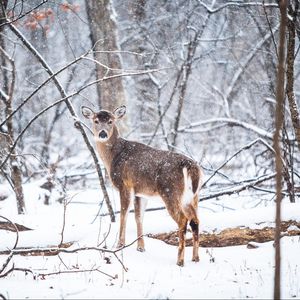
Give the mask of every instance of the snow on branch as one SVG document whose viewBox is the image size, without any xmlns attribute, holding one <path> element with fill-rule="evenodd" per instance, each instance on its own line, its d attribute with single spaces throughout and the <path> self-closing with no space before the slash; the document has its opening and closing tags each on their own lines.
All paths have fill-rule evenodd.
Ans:
<svg viewBox="0 0 300 300">
<path fill-rule="evenodd" d="M 210 119 L 198 122 L 192 123 L 190 125 L 184 126 L 178 128 L 178 132 L 188 132 L 192 133 L 199 132 L 193 128 L 198 127 L 199 127 L 210 124 L 219 123 L 224 123 L 229 126 L 233 126 L 240 127 L 253 132 L 257 134 L 262 138 L 266 138 L 270 140 L 274 139 L 273 138 L 273 134 L 268 132 L 265 130 L 255 125 L 232 118 L 214 118 Z M 210 127 L 209 129 L 206 130 L 210 130 Z"/>
<path fill-rule="evenodd" d="M 273 7 L 278 8 L 278 4 L 276 3 L 272 3 L 258 2 L 255 1 L 251 2 L 230 1 L 229 1 L 226 3 L 215 8 L 214 7 L 210 7 L 202 1 L 198 1 L 199 4 L 206 9 L 208 13 L 212 13 L 210 14 L 216 13 L 228 7 L 245 7 L 254 6 Z"/>
</svg>

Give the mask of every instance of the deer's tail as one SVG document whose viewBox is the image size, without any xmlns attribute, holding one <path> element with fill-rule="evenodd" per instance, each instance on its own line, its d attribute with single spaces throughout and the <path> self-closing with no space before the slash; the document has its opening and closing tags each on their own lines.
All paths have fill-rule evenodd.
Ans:
<svg viewBox="0 0 300 300">
<path fill-rule="evenodd" d="M 197 212 L 198 202 L 198 193 L 201 187 L 203 174 L 199 166 L 194 162 L 190 160 L 185 160 L 187 161 L 182 162 L 183 169 L 184 187 L 184 191 L 182 197 L 182 208 L 184 213 L 188 220 L 194 220 L 194 221 L 198 220 Z"/>
</svg>

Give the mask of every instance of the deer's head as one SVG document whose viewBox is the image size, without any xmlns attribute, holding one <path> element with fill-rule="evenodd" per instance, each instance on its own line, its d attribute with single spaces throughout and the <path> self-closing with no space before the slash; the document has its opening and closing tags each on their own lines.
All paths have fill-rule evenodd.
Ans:
<svg viewBox="0 0 300 300">
<path fill-rule="evenodd" d="M 95 139 L 99 142 L 105 142 L 109 140 L 113 133 L 116 126 L 115 124 L 116 120 L 120 119 L 124 116 L 126 112 L 126 108 L 125 106 L 121 106 L 117 108 L 112 112 L 105 110 L 101 110 L 98 112 L 94 112 L 91 108 L 84 106 L 83 105 L 81 109 L 84 117 L 91 120 L 93 124 L 92 128 Z"/>
</svg>

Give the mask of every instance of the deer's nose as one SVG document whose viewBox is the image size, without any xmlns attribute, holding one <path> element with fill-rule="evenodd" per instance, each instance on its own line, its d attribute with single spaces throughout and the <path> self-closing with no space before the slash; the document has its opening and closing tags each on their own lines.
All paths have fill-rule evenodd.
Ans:
<svg viewBox="0 0 300 300">
<path fill-rule="evenodd" d="M 101 132 L 100 130 L 99 137 L 99 138 L 104 139 L 108 137 L 107 133 L 103 130 Z"/>
</svg>

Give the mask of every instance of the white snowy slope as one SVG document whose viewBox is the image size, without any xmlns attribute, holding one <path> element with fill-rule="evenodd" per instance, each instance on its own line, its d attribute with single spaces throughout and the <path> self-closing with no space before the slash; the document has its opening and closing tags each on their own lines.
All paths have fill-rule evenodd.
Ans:
<svg viewBox="0 0 300 300">
<path fill-rule="evenodd" d="M 273 242 L 263 243 L 256 249 L 249 249 L 245 246 L 239 246 L 219 248 L 200 248 L 200 263 L 191 262 L 192 252 L 191 246 L 186 248 L 184 268 L 176 265 L 177 248 L 160 241 L 145 237 L 146 252 L 142 253 L 136 251 L 136 243 L 116 254 L 121 262 L 111 253 L 100 253 L 94 250 L 87 250 L 74 253 L 62 253 L 58 256 L 25 256 L 15 255 L 7 268 L 13 267 L 29 269 L 37 276 L 21 271 L 15 271 L 0 280 L 0 294 L 9 299 L 76 299 L 105 299 L 144 298 L 148 299 L 233 298 L 273 298 L 274 252 Z M 64 242 L 74 242 L 69 250 L 85 246 L 94 247 L 105 239 L 101 247 L 105 246 L 109 249 L 115 249 L 118 232 L 118 214 L 116 223 L 110 224 L 109 217 L 97 217 L 99 196 L 98 191 L 88 190 L 74 194 L 66 209 L 66 222 L 63 235 Z M 25 187 L 27 206 L 27 214 L 19 217 L 12 206 L 13 197 L 0 202 L 0 214 L 18 223 L 35 230 L 19 232 L 18 247 L 44 247 L 57 245 L 61 240 L 64 210 L 62 204 L 54 203 L 47 208 L 38 199 L 39 190 L 32 184 Z M 212 212 L 208 208 L 209 204 L 201 204 L 199 212 L 201 223 L 201 231 L 219 231 L 225 228 L 239 226 L 259 227 L 273 224 L 275 210 L 273 206 Z M 282 237 L 282 298 L 300 298 L 300 237 Z M 145 233 L 167 232 L 176 229 L 176 225 L 165 210 L 145 213 L 144 225 Z M 300 203 L 292 204 L 283 202 L 283 219 L 300 220 Z M 14 244 L 16 233 L 0 230 L 0 251 L 10 249 Z M 127 243 L 133 242 L 136 238 L 134 215 L 129 213 L 127 229 Z M 0 267 L 6 260 L 8 255 L 0 255 Z M 117 196 L 111 192 L 112 197 L 117 208 Z M 157 207 L 162 204 L 157 202 Z"/>
</svg>

